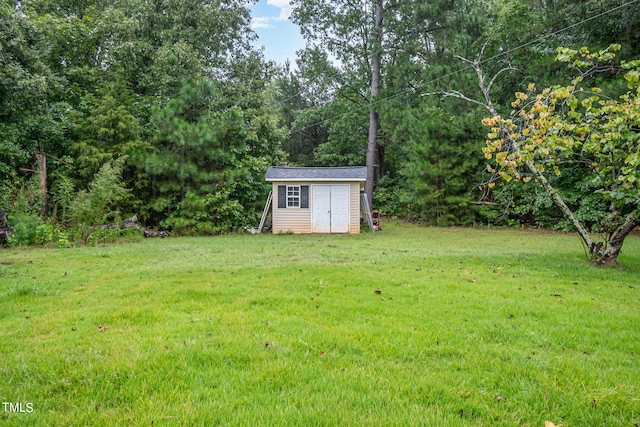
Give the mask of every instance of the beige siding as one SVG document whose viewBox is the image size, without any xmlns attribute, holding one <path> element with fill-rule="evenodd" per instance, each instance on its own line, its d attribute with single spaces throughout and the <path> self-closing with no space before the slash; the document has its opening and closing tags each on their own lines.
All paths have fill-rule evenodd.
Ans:
<svg viewBox="0 0 640 427">
<path fill-rule="evenodd" d="M 273 220 L 272 233 L 279 233 L 287 232 L 300 233 L 311 233 L 311 209 L 293 208 L 278 209 L 278 185 L 309 185 L 305 182 L 289 182 L 285 183 L 279 182 L 273 182 L 273 200 L 272 204 L 273 208 L 272 215 Z"/>
<path fill-rule="evenodd" d="M 279 233 L 287 232 L 298 233 L 312 233 L 312 228 L 311 224 L 312 212 L 311 205 L 313 185 L 327 184 L 332 185 L 346 184 L 338 182 L 279 182 L 275 181 L 273 185 L 272 219 L 273 217 L 272 233 Z M 278 185 L 309 185 L 310 189 L 309 197 L 310 199 L 310 208 L 290 208 L 278 209 Z M 349 233 L 360 233 L 360 192 L 362 184 L 358 182 L 349 183 L 350 189 L 350 210 Z"/>
<path fill-rule="evenodd" d="M 360 199 L 359 183 L 355 182 L 356 183 L 350 183 L 350 222 L 349 233 L 356 234 L 360 233 L 360 204 L 359 197 Z"/>
</svg>

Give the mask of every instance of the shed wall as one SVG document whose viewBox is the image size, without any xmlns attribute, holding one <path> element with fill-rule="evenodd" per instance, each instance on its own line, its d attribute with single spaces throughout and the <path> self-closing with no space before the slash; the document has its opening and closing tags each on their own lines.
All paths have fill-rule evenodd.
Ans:
<svg viewBox="0 0 640 427">
<path fill-rule="evenodd" d="M 360 184 L 356 182 L 357 183 L 350 183 L 350 220 L 349 233 L 356 234 L 360 233 Z"/>
<path fill-rule="evenodd" d="M 349 224 L 349 233 L 357 234 L 360 233 L 360 198 L 361 182 L 335 182 L 337 181 L 317 182 L 299 181 L 293 182 L 289 181 L 285 182 L 273 181 L 273 188 L 274 200 L 272 204 L 272 232 L 276 233 L 291 232 L 297 234 L 307 234 L 312 233 L 312 215 L 313 185 L 349 185 L 349 209 L 350 213 Z M 277 198 L 278 196 L 278 185 L 309 185 L 309 208 L 278 208 Z"/>
</svg>

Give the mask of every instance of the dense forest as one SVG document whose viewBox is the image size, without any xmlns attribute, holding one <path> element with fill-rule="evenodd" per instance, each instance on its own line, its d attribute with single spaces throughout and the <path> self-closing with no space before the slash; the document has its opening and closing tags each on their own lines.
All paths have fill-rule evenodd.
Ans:
<svg viewBox="0 0 640 427">
<path fill-rule="evenodd" d="M 255 46 L 247 0 L 106 0 L 1 0 L 0 9 L 0 209 L 6 211 L 16 245 L 91 239 L 91 226 L 119 221 L 135 214 L 144 225 L 180 235 L 219 234 L 257 224 L 268 190 L 262 178 L 268 165 L 327 166 L 370 165 L 373 203 L 383 214 L 433 225 L 522 224 L 569 229 L 573 226 L 540 188 L 507 179 L 494 189 L 483 150 L 487 145 L 487 94 L 495 111 L 509 116 L 517 92 L 567 83 L 574 77 L 558 53 L 587 47 L 595 52 L 619 44 L 615 58 L 601 55 L 603 66 L 584 76 L 586 86 L 600 88 L 613 98 L 628 90 L 618 63 L 640 58 L 640 0 L 292 0 L 292 20 L 300 27 L 307 44 L 293 64 L 274 64 Z M 597 191 L 585 163 L 563 163 L 562 172 L 548 178 L 580 221 L 591 231 L 601 231 L 609 200 Z M 636 208 L 639 194 L 624 199 Z"/>
</svg>

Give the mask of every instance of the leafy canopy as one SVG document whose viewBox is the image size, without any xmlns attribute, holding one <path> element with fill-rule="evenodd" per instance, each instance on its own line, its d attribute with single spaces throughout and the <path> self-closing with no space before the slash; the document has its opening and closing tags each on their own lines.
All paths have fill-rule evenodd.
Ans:
<svg viewBox="0 0 640 427">
<path fill-rule="evenodd" d="M 483 119 L 483 124 L 491 128 L 483 151 L 486 159 L 492 162 L 486 166 L 493 177 L 486 185 L 493 187 L 496 180 L 528 182 L 533 179 L 541 183 L 567 216 L 573 215 L 560 201 L 560 197 L 544 176 L 549 173 L 560 175 L 567 165 L 584 164 L 590 172 L 598 194 L 607 202 L 608 210 L 603 217 L 603 230 L 610 235 L 603 245 L 594 244 L 577 221 L 573 221 L 588 246 L 592 256 L 603 256 L 604 252 L 597 254 L 601 249 L 605 251 L 621 242 L 633 227 L 640 215 L 640 68 L 640 60 L 623 62 L 618 66 L 614 65 L 615 54 L 621 46 L 615 44 L 604 50 L 592 53 L 585 46 L 578 51 L 559 47 L 557 58 L 579 72 L 569 85 L 555 85 L 536 92 L 535 84 L 529 84 L 526 92 L 516 92 L 509 118 L 498 116 Z M 623 71 L 628 90 L 617 98 L 604 96 L 602 88 L 585 86 L 594 76 L 609 73 L 615 75 L 618 71 Z M 615 262 L 617 252 L 609 254 Z"/>
<path fill-rule="evenodd" d="M 488 166 L 490 172 L 497 171 L 499 176 L 507 181 L 514 179 L 526 182 L 532 179 L 533 173 L 522 172 L 521 167 L 525 161 L 534 162 L 538 171 L 543 172 L 549 167 L 559 176 L 563 164 L 567 162 L 582 162 L 589 166 L 601 185 L 600 193 L 615 204 L 616 209 L 637 205 L 640 199 L 640 61 L 622 62 L 621 68 L 628 71 L 624 75 L 630 91 L 616 99 L 604 97 L 598 87 L 585 88 L 582 84 L 586 76 L 601 67 L 595 61 L 611 61 L 614 57 L 614 51 L 620 49 L 619 45 L 612 45 L 609 49 L 591 54 L 585 47 L 579 51 L 563 48 L 558 49 L 558 60 L 569 62 L 575 67 L 589 68 L 566 86 L 553 86 L 536 93 L 534 84 L 529 84 L 527 93 L 517 92 L 510 118 L 494 117 L 485 119 L 482 123 L 492 128 L 484 152 L 487 160 L 494 160 L 494 164 Z"/>
</svg>

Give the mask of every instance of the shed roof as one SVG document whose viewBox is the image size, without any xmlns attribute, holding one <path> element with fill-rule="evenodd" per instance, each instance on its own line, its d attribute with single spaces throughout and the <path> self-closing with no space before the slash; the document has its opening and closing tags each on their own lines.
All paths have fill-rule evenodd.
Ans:
<svg viewBox="0 0 640 427">
<path fill-rule="evenodd" d="M 280 167 L 272 166 L 267 169 L 265 176 L 266 181 L 361 181 L 366 181 L 367 173 L 366 167 L 362 166 L 352 167 Z"/>
</svg>

